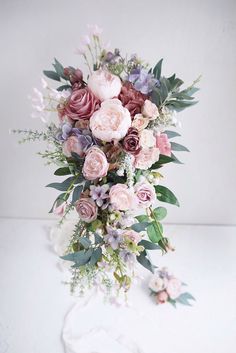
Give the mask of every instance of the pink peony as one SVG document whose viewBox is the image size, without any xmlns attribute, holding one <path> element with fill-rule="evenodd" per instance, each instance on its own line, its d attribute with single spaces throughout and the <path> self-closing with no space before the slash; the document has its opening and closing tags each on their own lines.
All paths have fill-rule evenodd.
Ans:
<svg viewBox="0 0 236 353">
<path fill-rule="evenodd" d="M 151 120 L 152 120 L 156 119 L 159 115 L 158 107 L 153 103 L 149 100 L 145 100 L 144 104 L 142 108 L 142 113 L 143 115 Z"/>
<path fill-rule="evenodd" d="M 108 164 L 106 156 L 104 153 L 101 149 L 95 146 L 89 148 L 86 154 L 86 155 L 83 167 L 83 174 L 86 180 L 94 180 L 106 176 L 109 166 L 109 162 Z"/>
<path fill-rule="evenodd" d="M 172 278 L 168 280 L 168 282 L 166 290 L 171 299 L 173 299 L 173 300 L 179 297 L 181 293 L 182 285 L 182 284 L 180 280 L 174 277 L 172 277 Z"/>
<path fill-rule="evenodd" d="M 81 197 L 75 204 L 76 211 L 77 211 L 81 220 L 85 222 L 89 223 L 93 221 L 97 218 L 97 214 L 98 210 L 97 206 L 94 200 L 90 198 L 85 197 Z"/>
<path fill-rule="evenodd" d="M 110 198 L 110 202 L 115 209 L 118 210 L 124 211 L 126 210 L 133 209 L 134 203 L 134 195 L 128 187 L 127 185 L 118 183 L 118 184 L 112 186 L 110 190 L 109 196 Z"/>
<path fill-rule="evenodd" d="M 135 168 L 145 170 L 150 169 L 153 164 L 159 160 L 159 149 L 155 147 L 151 148 L 143 148 L 137 156 L 135 156 L 134 165 Z"/>
<path fill-rule="evenodd" d="M 156 200 L 156 195 L 155 188 L 149 183 L 145 181 L 136 183 L 134 189 L 134 190 L 138 200 L 140 206 L 146 208 L 151 206 Z"/>
<path fill-rule="evenodd" d="M 168 299 L 168 295 L 166 291 L 164 291 L 166 290 L 162 291 L 158 293 L 157 294 L 156 299 L 158 304 L 162 304 L 166 303 Z"/>
<path fill-rule="evenodd" d="M 156 147 L 158 147 L 162 155 L 171 156 L 171 145 L 168 138 L 167 134 L 163 133 L 162 133 L 158 135 L 157 134 L 156 141 Z"/>
<path fill-rule="evenodd" d="M 99 100 L 102 101 L 113 98 L 118 96 L 120 92 L 122 84 L 120 79 L 118 76 L 114 75 L 109 72 L 105 70 L 98 70 L 93 72 L 93 74 L 89 77 L 88 82 L 88 87 Z"/>
<path fill-rule="evenodd" d="M 75 152 L 76 153 L 80 156 L 84 156 L 83 147 L 80 140 L 79 140 L 77 136 L 71 135 L 73 136 L 68 137 L 68 139 L 64 142 L 62 147 L 63 153 L 66 157 L 71 157 L 71 152 Z"/>
<path fill-rule="evenodd" d="M 142 238 L 140 234 L 137 232 L 131 229 L 132 230 L 125 230 L 123 234 L 123 235 L 127 237 L 133 242 L 137 244 L 141 241 Z"/>
<path fill-rule="evenodd" d="M 113 140 L 121 140 L 126 135 L 128 130 L 131 125 L 131 119 L 130 114 L 128 110 L 122 106 L 121 102 L 117 99 L 111 99 L 106 101 L 101 104 L 101 108 L 93 114 L 90 120 L 90 128 L 94 136 L 99 139 L 106 142 L 110 142 Z"/>
<path fill-rule="evenodd" d="M 91 91 L 87 88 L 81 88 L 83 89 L 79 89 L 73 90 L 71 95 L 65 107 L 64 112 L 68 117 L 74 120 L 83 119 L 89 119 L 94 112 L 99 108 L 99 101 Z"/>
</svg>

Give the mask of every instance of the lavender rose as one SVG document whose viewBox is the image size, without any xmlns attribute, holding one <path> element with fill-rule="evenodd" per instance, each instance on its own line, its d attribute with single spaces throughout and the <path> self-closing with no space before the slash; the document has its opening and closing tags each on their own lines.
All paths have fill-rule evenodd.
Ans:
<svg viewBox="0 0 236 353">
<path fill-rule="evenodd" d="M 108 164 L 107 159 L 103 151 L 99 148 L 95 146 L 93 146 L 87 151 L 83 167 L 83 174 L 86 180 L 94 180 L 106 176 L 109 166 L 109 162 Z"/>
<path fill-rule="evenodd" d="M 139 141 L 139 134 L 137 129 L 132 127 L 130 128 L 129 128 L 128 132 L 123 141 L 123 147 L 125 151 L 134 155 L 137 155 L 140 151 L 141 149 Z"/>
<path fill-rule="evenodd" d="M 149 207 L 154 203 L 156 199 L 156 195 L 154 187 L 150 184 L 145 181 L 141 182 L 139 182 L 135 185 L 134 190 L 138 200 L 140 206 L 145 208 Z"/>
<path fill-rule="evenodd" d="M 81 88 L 83 89 L 79 89 L 73 90 L 71 95 L 65 107 L 64 112 L 68 117 L 74 120 L 83 119 L 89 119 L 92 115 L 99 107 L 99 101 L 91 91 L 87 88 Z"/>
<path fill-rule="evenodd" d="M 77 211 L 81 220 L 85 222 L 89 223 L 95 220 L 96 220 L 97 216 L 98 209 L 96 204 L 94 200 L 90 198 L 82 197 L 75 203 L 76 212 Z"/>
</svg>

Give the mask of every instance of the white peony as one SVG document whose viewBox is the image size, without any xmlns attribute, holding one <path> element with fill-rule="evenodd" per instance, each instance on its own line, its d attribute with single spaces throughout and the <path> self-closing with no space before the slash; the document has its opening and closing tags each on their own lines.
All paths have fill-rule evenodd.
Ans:
<svg viewBox="0 0 236 353">
<path fill-rule="evenodd" d="M 120 79 L 118 76 L 114 75 L 109 72 L 105 70 L 97 70 L 92 73 L 88 80 L 88 87 L 97 98 L 102 101 L 118 96 L 121 90 L 122 84 Z"/>
</svg>

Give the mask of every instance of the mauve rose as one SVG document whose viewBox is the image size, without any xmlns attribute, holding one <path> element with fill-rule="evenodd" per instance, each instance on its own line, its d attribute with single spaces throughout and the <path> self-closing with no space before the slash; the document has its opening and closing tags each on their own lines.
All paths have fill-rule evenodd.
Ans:
<svg viewBox="0 0 236 353">
<path fill-rule="evenodd" d="M 139 141 L 139 134 L 137 129 L 132 127 L 130 127 L 123 141 L 123 147 L 125 151 L 131 154 L 136 155 L 140 152 L 141 149 Z"/>
<path fill-rule="evenodd" d="M 87 88 L 81 88 L 83 89 L 79 89 L 73 90 L 71 95 L 68 100 L 64 110 L 64 114 L 65 114 L 70 118 L 74 120 L 85 119 L 89 119 L 92 115 L 99 107 L 99 101 L 91 91 Z"/>
<path fill-rule="evenodd" d="M 149 119 L 144 117 L 142 114 L 136 114 L 134 117 L 133 121 L 132 122 L 132 127 L 136 128 L 138 131 L 142 131 L 143 130 L 147 127 L 149 123 Z"/>
<path fill-rule="evenodd" d="M 126 82 L 122 86 L 120 94 L 118 98 L 120 99 L 123 105 L 124 106 L 128 109 L 131 115 L 131 117 L 133 117 L 137 114 L 141 113 L 141 109 L 147 96 L 138 91 L 136 91 L 132 84 L 128 82 Z"/>
<path fill-rule="evenodd" d="M 99 100 L 102 101 L 113 98 L 118 96 L 121 90 L 121 86 L 122 86 L 120 78 L 118 76 L 114 75 L 109 72 L 105 70 L 98 70 L 93 72 L 90 76 L 88 80 L 88 87 Z"/>
<path fill-rule="evenodd" d="M 123 236 L 125 236 L 129 238 L 132 242 L 136 243 L 136 244 L 140 242 L 142 238 L 140 234 L 140 233 L 137 232 L 131 229 L 132 230 L 125 230 L 123 234 Z"/>
<path fill-rule="evenodd" d="M 110 202 L 115 209 L 123 211 L 133 209 L 134 207 L 135 194 L 129 189 L 127 185 L 118 183 L 118 184 L 112 186 L 109 193 L 110 201 Z"/>
<path fill-rule="evenodd" d="M 90 128 L 93 134 L 96 138 L 106 142 L 110 142 L 114 140 L 118 141 L 125 137 L 129 128 L 131 125 L 131 119 L 130 114 L 128 110 L 122 106 L 121 102 L 117 99 L 108 99 L 101 104 L 101 108 L 93 114 L 90 120 Z"/>
<path fill-rule="evenodd" d="M 158 304 L 162 304 L 166 303 L 168 299 L 168 295 L 166 291 L 162 291 L 158 293 L 156 297 L 156 299 Z"/>
<path fill-rule="evenodd" d="M 171 156 L 171 145 L 168 138 L 167 134 L 163 133 L 162 133 L 156 136 L 156 147 L 158 147 L 162 155 Z"/>
<path fill-rule="evenodd" d="M 159 115 L 158 107 L 153 103 L 149 100 L 145 100 L 144 105 L 142 107 L 142 113 L 143 115 L 151 120 L 152 120 L 156 119 Z"/>
<path fill-rule="evenodd" d="M 82 197 L 75 203 L 76 212 L 77 211 L 81 220 L 85 222 L 89 223 L 95 220 L 96 220 L 97 216 L 98 209 L 96 204 L 94 200 L 90 198 Z"/>
<path fill-rule="evenodd" d="M 166 290 L 171 299 L 173 299 L 173 300 L 179 297 L 181 293 L 181 290 L 182 284 L 180 280 L 176 278 L 173 277 L 169 279 L 168 282 Z"/>
<path fill-rule="evenodd" d="M 149 169 L 153 164 L 159 160 L 159 157 L 160 153 L 158 148 L 155 147 L 151 148 L 142 148 L 138 155 L 135 156 L 134 165 L 135 168 L 145 170 Z"/>
<path fill-rule="evenodd" d="M 80 140 L 77 136 L 71 135 L 73 136 L 68 137 L 68 139 L 64 142 L 62 146 L 63 154 L 67 157 L 71 157 L 71 152 L 75 152 L 76 153 L 80 156 L 83 156 L 84 154 L 83 150 L 83 146 Z"/>
<path fill-rule="evenodd" d="M 83 171 L 82 171 L 85 178 L 85 179 L 90 180 L 94 180 L 106 176 L 109 166 L 109 162 L 108 164 L 107 159 L 103 151 L 99 148 L 95 146 L 94 146 L 90 148 L 89 148 L 86 154 L 86 155 L 83 167 Z"/>
<path fill-rule="evenodd" d="M 142 181 L 135 184 L 134 189 L 136 195 L 140 206 L 146 208 L 151 206 L 156 200 L 156 193 L 154 188 L 151 184 L 144 181 Z"/>
</svg>

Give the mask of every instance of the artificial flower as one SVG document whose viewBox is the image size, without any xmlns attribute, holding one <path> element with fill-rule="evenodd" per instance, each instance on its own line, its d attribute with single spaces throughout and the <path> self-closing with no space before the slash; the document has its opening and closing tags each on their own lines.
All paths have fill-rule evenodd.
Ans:
<svg viewBox="0 0 236 353">
<path fill-rule="evenodd" d="M 95 202 L 92 198 L 82 197 L 75 203 L 75 207 L 77 212 L 78 213 L 81 220 L 87 223 L 89 223 L 95 220 L 96 220 L 97 216 L 98 208 Z"/>
<path fill-rule="evenodd" d="M 114 209 L 123 211 L 132 209 L 134 208 L 134 204 L 135 198 L 134 193 L 129 189 L 127 185 L 118 183 L 117 184 L 112 186 L 109 193 L 110 201 L 111 205 L 115 208 Z"/>
<path fill-rule="evenodd" d="M 119 97 L 118 97 L 121 101 L 124 107 L 125 107 L 129 110 L 131 117 L 133 117 L 137 114 L 141 114 L 141 109 L 147 96 L 136 90 L 130 82 L 125 82 L 122 87 L 121 90 Z"/>
<path fill-rule="evenodd" d="M 122 85 L 120 80 L 118 76 L 111 74 L 109 71 L 105 70 L 98 70 L 93 72 L 90 76 L 88 80 L 88 87 L 93 93 L 100 101 L 104 101 L 118 96 L 121 90 Z"/>
<path fill-rule="evenodd" d="M 136 155 L 140 152 L 141 148 L 139 140 L 139 134 L 137 129 L 133 127 L 130 127 L 123 141 L 123 148 L 125 151 L 134 155 Z"/>
<path fill-rule="evenodd" d="M 155 188 L 149 183 L 145 181 L 142 181 L 135 184 L 134 189 L 135 195 L 137 196 L 138 204 L 142 207 L 147 208 L 154 204 L 154 203 L 156 200 L 156 195 Z"/>
<path fill-rule="evenodd" d="M 154 147 L 152 148 L 143 148 L 135 158 L 134 163 L 134 167 L 139 169 L 146 170 L 150 168 L 151 168 L 152 165 L 159 160 L 159 158 L 160 152 L 158 148 Z"/>
<path fill-rule="evenodd" d="M 171 156 L 171 143 L 169 142 L 168 135 L 164 133 L 161 133 L 156 136 L 156 147 L 160 150 L 160 154 L 168 156 Z"/>
<path fill-rule="evenodd" d="M 109 164 L 104 153 L 99 147 L 93 146 L 87 151 L 82 171 L 84 176 L 86 180 L 94 180 L 100 178 L 101 178 L 107 175 L 108 167 L 109 169 Z"/>
</svg>

